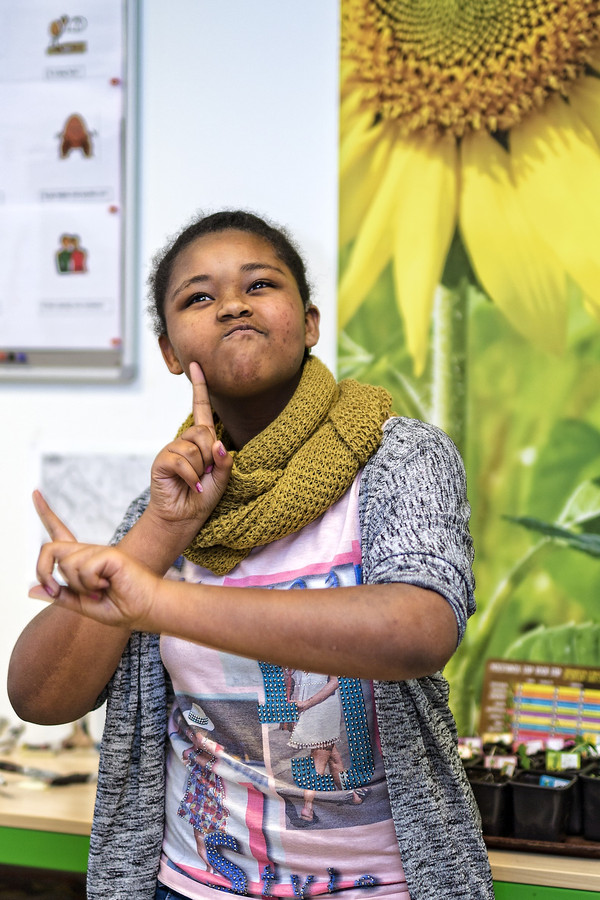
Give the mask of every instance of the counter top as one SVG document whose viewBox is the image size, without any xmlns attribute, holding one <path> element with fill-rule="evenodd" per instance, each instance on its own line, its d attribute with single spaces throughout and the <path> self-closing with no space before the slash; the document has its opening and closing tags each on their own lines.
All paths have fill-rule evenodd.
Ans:
<svg viewBox="0 0 600 900">
<path fill-rule="evenodd" d="M 5 784 L 0 784 L 0 827 L 20 828 L 68 834 L 89 836 L 91 827 L 96 788 L 95 782 L 65 785 L 49 786 L 40 781 L 15 773 L 0 771 Z M 20 750 L 0 758 L 16 764 L 54 771 L 59 774 L 84 773 L 96 773 L 98 765 L 98 754 L 94 751 L 66 751 L 59 753 Z"/>
</svg>

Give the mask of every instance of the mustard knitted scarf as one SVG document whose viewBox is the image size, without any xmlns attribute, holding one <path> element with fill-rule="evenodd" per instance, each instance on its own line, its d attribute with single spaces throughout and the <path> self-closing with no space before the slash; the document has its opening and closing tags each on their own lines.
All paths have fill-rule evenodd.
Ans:
<svg viewBox="0 0 600 900">
<path fill-rule="evenodd" d="M 218 575 L 227 574 L 256 547 L 269 543 L 295 532 L 315 520 L 347 491 L 359 470 L 373 454 L 381 442 L 383 422 L 390 416 L 391 396 L 382 388 L 361 384 L 348 378 L 338 384 L 327 368 L 316 356 L 305 360 L 301 381 L 291 400 L 279 416 L 264 430 L 233 455 L 233 467 L 226 490 L 218 505 L 185 552 L 186 558 Z M 191 414 L 178 431 L 179 435 L 194 423 Z M 217 422 L 217 436 L 223 440 L 223 426 Z"/>
</svg>

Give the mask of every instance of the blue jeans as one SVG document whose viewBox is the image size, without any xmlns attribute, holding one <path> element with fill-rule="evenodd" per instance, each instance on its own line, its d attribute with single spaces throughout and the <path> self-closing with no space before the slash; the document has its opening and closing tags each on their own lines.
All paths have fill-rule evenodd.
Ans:
<svg viewBox="0 0 600 900">
<path fill-rule="evenodd" d="M 163 885 L 162 883 L 158 882 L 155 896 L 155 900 L 190 900 L 183 895 Z"/>
</svg>

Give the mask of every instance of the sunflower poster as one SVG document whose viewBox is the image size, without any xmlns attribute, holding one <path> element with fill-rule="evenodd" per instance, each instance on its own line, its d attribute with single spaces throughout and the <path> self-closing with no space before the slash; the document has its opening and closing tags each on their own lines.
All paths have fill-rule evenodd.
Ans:
<svg viewBox="0 0 600 900">
<path fill-rule="evenodd" d="M 472 516 L 478 609 L 460 649 L 446 669 L 459 733 L 470 734 L 476 727 L 486 659 L 494 658 L 598 666 L 600 657 L 600 1 L 529 2 L 522 0 L 465 0 L 461 4 L 421 0 L 341 0 L 339 375 L 381 384 L 393 393 L 395 412 L 433 422 L 451 435 L 466 461 Z"/>
</svg>

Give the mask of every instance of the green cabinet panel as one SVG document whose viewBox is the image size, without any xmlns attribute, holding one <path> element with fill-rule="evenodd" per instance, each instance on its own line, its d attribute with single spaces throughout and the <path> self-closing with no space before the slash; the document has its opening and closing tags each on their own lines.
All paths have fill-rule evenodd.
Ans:
<svg viewBox="0 0 600 900">
<path fill-rule="evenodd" d="M 64 834 L 26 829 L 3 827 L 0 831 L 0 862 L 9 865 L 77 872 L 86 872 L 90 841 L 88 836 Z"/>
<path fill-rule="evenodd" d="M 494 882 L 495 900 L 598 900 L 598 892 L 574 890 L 564 888 L 550 887 L 503 882 Z"/>
</svg>

